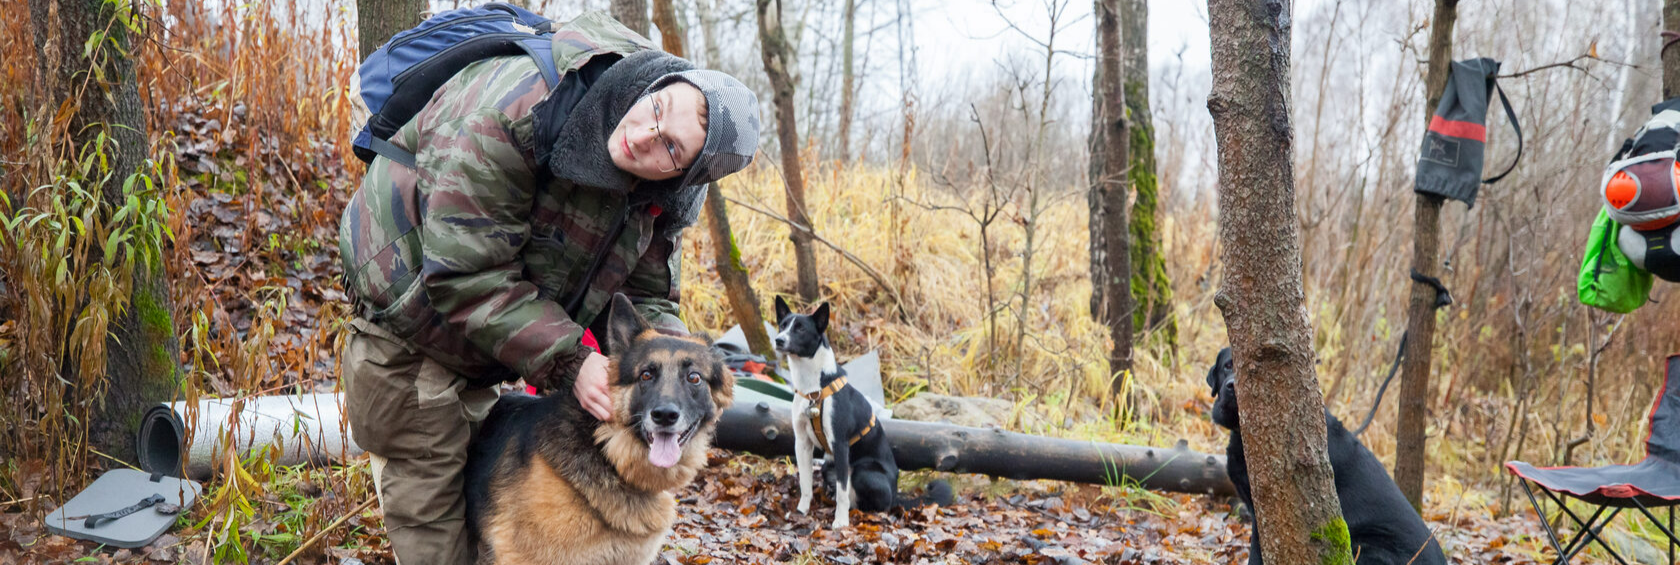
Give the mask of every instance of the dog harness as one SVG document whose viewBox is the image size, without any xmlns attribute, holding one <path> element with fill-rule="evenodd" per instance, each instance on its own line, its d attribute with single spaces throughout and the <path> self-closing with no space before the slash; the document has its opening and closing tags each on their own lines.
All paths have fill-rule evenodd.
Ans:
<svg viewBox="0 0 1680 565">
<path fill-rule="evenodd" d="M 831 396 L 847 386 L 847 380 L 844 376 L 836 379 L 827 386 L 818 391 L 811 393 L 798 393 L 813 403 L 808 411 L 810 422 L 818 441 L 827 450 L 829 445 L 822 422 L 823 411 L 823 400 Z M 861 438 L 872 430 L 876 424 L 876 419 L 872 409 L 869 420 L 863 429 L 848 440 L 848 445 L 855 445 Z"/>
</svg>

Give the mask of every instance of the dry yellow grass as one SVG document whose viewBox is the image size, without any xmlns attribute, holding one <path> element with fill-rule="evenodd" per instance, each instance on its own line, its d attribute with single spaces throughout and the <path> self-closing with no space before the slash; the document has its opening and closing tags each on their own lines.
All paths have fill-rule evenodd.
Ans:
<svg viewBox="0 0 1680 565">
<path fill-rule="evenodd" d="M 807 199 L 816 233 L 857 256 L 899 288 L 907 317 L 897 314 L 891 294 L 840 254 L 815 243 L 823 294 L 834 309 L 830 335 L 842 360 L 879 349 L 889 402 L 920 391 L 1008 398 L 1045 417 L 1037 430 L 1015 423 L 1025 431 L 1169 445 L 1186 431 L 1201 449 L 1214 449 L 1212 429 L 1198 418 L 1180 418 L 1201 411 L 1201 374 L 1147 349 L 1138 350 L 1135 385 L 1149 415 L 1129 426 L 1113 420 L 1103 408 L 1110 380 L 1105 359 L 1109 346 L 1107 330 L 1090 316 L 1086 213 L 1082 196 L 1069 192 L 1055 199 L 1040 219 L 1032 296 L 1025 311 L 1028 333 L 1020 352 L 1020 373 L 1014 372 L 1023 229 L 1007 215 L 991 228 L 996 303 L 1015 302 L 997 314 L 995 352 L 989 344 L 986 288 L 978 225 L 964 212 L 939 208 L 965 205 L 962 197 L 909 171 L 900 186 L 895 170 L 866 165 L 842 167 L 822 162 L 807 175 Z M 795 272 L 788 227 L 779 220 L 743 206 L 730 204 L 730 222 L 765 316 L 770 314 L 775 295 L 794 298 Z M 720 333 L 735 323 L 716 272 L 713 245 L 704 228 L 686 232 L 682 288 L 683 315 L 691 327 Z M 786 209 L 779 169 L 759 165 L 722 182 L 724 196 L 784 216 Z M 1223 339 L 1223 324 L 1211 327 L 1200 317 L 1182 333 L 1211 342 Z M 1205 303 L 1183 302 L 1179 314 L 1186 318 Z M 1211 236 L 1211 231 L 1168 238 L 1169 250 L 1177 238 Z"/>
</svg>

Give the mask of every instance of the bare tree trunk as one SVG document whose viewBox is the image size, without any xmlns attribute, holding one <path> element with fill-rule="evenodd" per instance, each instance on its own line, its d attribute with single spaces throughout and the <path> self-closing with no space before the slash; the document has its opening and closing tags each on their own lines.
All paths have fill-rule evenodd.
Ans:
<svg viewBox="0 0 1680 565">
<path fill-rule="evenodd" d="M 48 90 L 54 100 L 74 99 L 77 108 L 68 128 L 76 149 L 88 146 L 100 134 L 112 141 L 103 146 L 112 178 L 99 186 L 104 212 L 109 215 L 125 205 L 124 180 L 146 167 L 148 136 L 132 59 L 127 57 L 131 43 L 126 27 L 115 21 L 114 5 L 100 0 L 59 0 L 55 23 L 49 15 L 47 0 L 35 0 L 31 14 L 39 14 L 37 34 L 56 28 L 56 43 L 38 34 L 43 66 L 57 72 L 40 76 L 52 82 Z M 167 289 L 167 275 L 162 265 L 136 261 L 127 307 L 112 321 L 105 341 L 106 357 L 103 393 L 89 426 L 91 446 L 121 461 L 135 461 L 135 440 L 141 414 L 152 404 L 170 399 L 178 385 L 180 348 L 171 317 L 173 309 Z M 116 44 L 104 60 L 103 80 L 89 79 L 88 59 L 84 59 L 82 46 L 98 31 Z M 100 375 L 75 375 L 76 386 L 86 394 L 96 394 Z M 161 246 L 161 242 L 153 241 L 145 245 Z"/>
<path fill-rule="evenodd" d="M 360 58 L 364 60 L 397 33 L 415 27 L 422 22 L 421 14 L 428 9 L 428 0 L 356 0 L 358 37 Z"/>
<path fill-rule="evenodd" d="M 1239 377 L 1238 400 L 1256 516 L 1266 563 L 1352 563 L 1346 524 L 1342 518 L 1326 447 L 1325 413 L 1314 371 L 1314 355 L 1302 284 L 1302 263 L 1293 182 L 1293 137 L 1289 113 L 1290 3 L 1285 0 L 1210 0 L 1213 87 L 1207 104 L 1214 120 L 1218 151 L 1221 260 L 1229 273 L 1215 301 L 1226 321 Z"/>
<path fill-rule="evenodd" d="M 1413 282 L 1408 307 L 1408 324 L 1396 434 L 1395 481 L 1410 503 L 1421 513 L 1424 488 L 1426 445 L 1425 429 L 1428 418 L 1428 402 L 1432 395 L 1431 384 L 1432 348 L 1436 319 L 1434 307 L 1436 293 L 1431 286 Z M 1425 108 L 1426 123 L 1439 102 L 1449 74 L 1452 52 L 1452 32 L 1456 19 L 1456 0 L 1437 0 L 1432 25 L 1426 85 L 1427 101 Z M 1416 197 L 1413 259 L 1412 268 L 1424 276 L 1439 276 L 1439 221 L 1442 199 L 1438 195 L 1418 193 Z"/>
<path fill-rule="evenodd" d="M 854 69 L 853 65 L 854 55 L 856 0 L 845 0 L 844 16 L 844 29 L 842 41 L 842 62 L 841 101 L 838 132 L 839 155 L 842 163 L 850 163 L 849 143 L 852 118 L 854 106 Z"/>
<path fill-rule="evenodd" d="M 653 0 L 653 21 L 660 31 L 662 46 L 663 50 L 674 56 L 686 58 L 685 33 L 680 24 L 672 4 L 673 0 Z"/>
<path fill-rule="evenodd" d="M 610 12 L 613 17 L 630 29 L 645 37 L 650 34 L 649 7 L 647 0 L 610 0 Z"/>
<path fill-rule="evenodd" d="M 1108 283 L 1106 275 L 1106 253 L 1103 211 L 1103 174 L 1104 168 L 1103 149 L 1106 143 L 1104 111 L 1103 64 L 1093 65 L 1092 91 L 1093 95 L 1090 129 L 1087 141 L 1088 161 L 1087 175 L 1088 179 L 1087 199 L 1088 211 L 1088 246 L 1091 292 L 1089 303 L 1090 313 L 1094 319 L 1107 320 L 1104 315 Z"/>
<path fill-rule="evenodd" d="M 794 83 L 789 72 L 790 47 L 782 28 L 782 0 L 756 0 L 756 6 L 763 63 L 771 84 L 776 108 L 778 137 L 782 161 L 789 219 L 800 226 L 811 226 L 805 203 L 805 190 L 799 156 L 800 147 L 794 107 Z M 790 227 L 790 238 L 794 245 L 798 281 L 797 292 L 805 302 L 814 302 L 819 297 L 818 278 L 810 235 L 802 230 Z"/>
<path fill-rule="evenodd" d="M 1123 68 L 1125 72 L 1124 94 L 1130 137 L 1129 143 L 1130 167 L 1128 176 L 1135 199 L 1130 215 L 1130 246 L 1132 272 L 1130 287 L 1134 303 L 1133 330 L 1140 334 L 1151 328 L 1161 328 L 1161 342 L 1175 350 L 1177 346 L 1177 322 L 1172 313 L 1172 290 L 1161 249 L 1161 234 L 1157 224 L 1160 215 L 1158 186 L 1155 170 L 1154 139 L 1149 100 L 1149 70 L 1146 47 L 1148 11 L 1146 0 L 1122 0 L 1121 7 Z"/>
<path fill-rule="evenodd" d="M 1094 8 L 1098 17 L 1099 53 L 1102 76 L 1099 103 L 1103 109 L 1103 135 L 1101 180 L 1104 249 L 1115 252 L 1104 253 L 1106 300 L 1105 320 L 1113 344 L 1109 358 L 1112 395 L 1127 395 L 1132 359 L 1132 338 L 1131 293 L 1125 290 L 1130 280 L 1130 254 L 1121 250 L 1128 250 L 1127 193 L 1125 177 L 1128 160 L 1128 121 L 1125 117 L 1125 108 L 1118 0 L 1100 0 Z M 1124 408 L 1131 404 L 1122 396 L 1119 403 Z"/>
<path fill-rule="evenodd" d="M 1662 95 L 1664 100 L 1680 95 L 1680 45 L 1670 45 L 1671 39 L 1664 37 L 1664 46 L 1661 52 L 1662 82 Z M 1680 0 L 1663 0 L 1662 27 L 1665 32 L 1671 32 L 1680 33 Z"/>
<path fill-rule="evenodd" d="M 707 186 L 706 214 L 708 231 L 714 243 L 716 269 L 725 288 L 733 316 L 742 329 L 752 352 L 770 359 L 775 355 L 762 323 L 764 317 L 760 310 L 756 294 L 751 287 L 748 273 L 742 262 L 728 219 L 725 201 L 718 184 L 714 182 Z M 653 0 L 653 20 L 660 29 L 663 49 L 673 55 L 686 58 L 685 35 L 679 27 L 672 0 Z"/>
</svg>

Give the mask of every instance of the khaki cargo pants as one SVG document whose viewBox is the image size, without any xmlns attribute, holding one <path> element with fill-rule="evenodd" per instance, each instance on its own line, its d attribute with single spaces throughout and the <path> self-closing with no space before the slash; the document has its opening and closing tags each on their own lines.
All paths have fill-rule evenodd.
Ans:
<svg viewBox="0 0 1680 565">
<path fill-rule="evenodd" d="M 465 379 L 422 354 L 419 347 L 358 316 L 350 321 L 350 331 L 341 359 L 346 405 L 354 441 L 371 455 L 371 470 L 384 514 L 384 522 L 399 565 L 447 564 L 471 565 L 476 559 L 477 548 L 470 543 L 465 520 L 463 473 L 469 439 L 498 397 L 495 388 L 468 390 Z"/>
</svg>

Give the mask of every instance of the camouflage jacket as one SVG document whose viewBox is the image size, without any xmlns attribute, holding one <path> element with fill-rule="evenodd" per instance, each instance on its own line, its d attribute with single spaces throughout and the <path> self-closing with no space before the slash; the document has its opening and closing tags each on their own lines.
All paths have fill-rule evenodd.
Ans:
<svg viewBox="0 0 1680 565">
<path fill-rule="evenodd" d="M 546 379 L 570 380 L 589 351 L 578 344 L 583 332 L 609 305 L 612 292 L 625 292 L 645 317 L 664 329 L 685 330 L 677 317 L 679 241 L 653 225 L 661 211 L 633 192 L 584 186 L 543 174 L 535 156 L 532 107 L 551 94 L 535 63 L 525 56 L 491 58 L 471 64 L 442 86 L 419 114 L 390 140 L 417 155 L 417 171 L 380 157 L 374 161 L 340 221 L 340 247 L 347 289 L 360 315 L 417 345 L 431 358 L 481 384 L 522 377 L 541 387 Z M 593 56 L 608 53 L 626 54 L 655 47 L 603 13 L 594 12 L 567 23 L 555 33 L 554 54 L 560 73 L 578 72 Z"/>
</svg>

